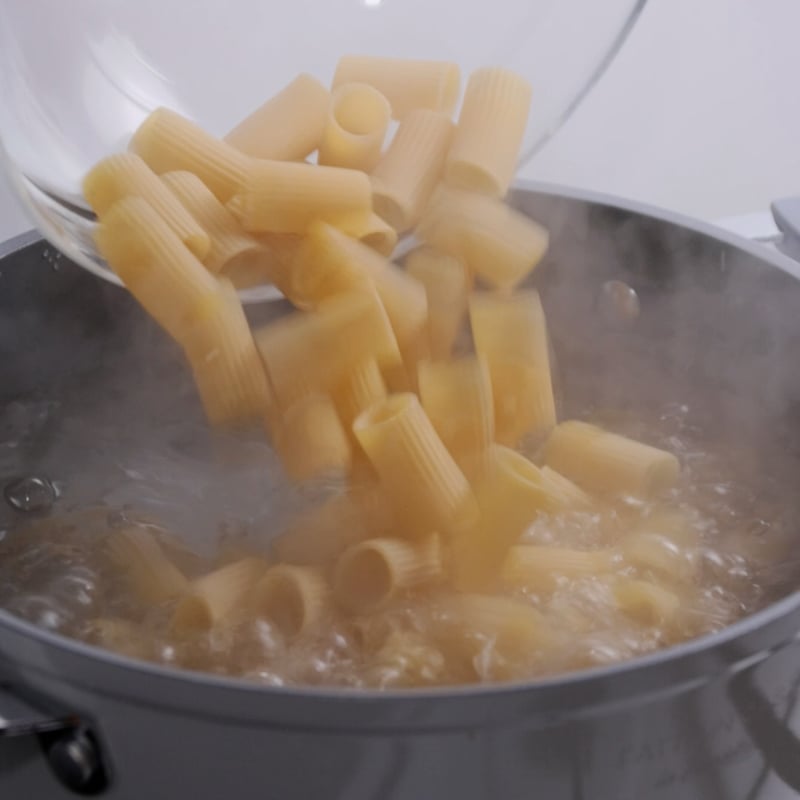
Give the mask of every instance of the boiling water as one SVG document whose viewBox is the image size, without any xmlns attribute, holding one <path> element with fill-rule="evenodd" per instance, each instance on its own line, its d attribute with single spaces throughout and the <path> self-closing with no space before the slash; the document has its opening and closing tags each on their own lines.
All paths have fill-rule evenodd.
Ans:
<svg viewBox="0 0 800 800">
<path fill-rule="evenodd" d="M 646 503 L 629 496 L 606 501 L 593 510 L 539 518 L 522 537 L 525 542 L 585 549 L 619 548 L 628 532 L 655 526 L 665 511 L 679 512 L 685 524 L 679 537 L 666 540 L 688 571 L 670 576 L 619 557 L 609 573 L 572 579 L 556 576 L 547 591 L 507 590 L 510 594 L 540 610 L 556 636 L 516 661 L 497 653 L 492 635 L 469 629 L 469 619 L 455 635 L 439 636 L 448 614 L 446 591 L 432 588 L 402 596 L 372 621 L 349 617 L 332 606 L 311 632 L 288 642 L 272 624 L 245 612 L 207 632 L 177 637 L 170 632 L 171 606 L 147 607 L 133 595 L 125 574 L 108 558 L 106 542 L 121 526 L 142 525 L 157 534 L 170 557 L 189 577 L 199 576 L 239 552 L 269 553 L 269 540 L 280 532 L 297 510 L 319 502 L 338 488 L 333 484 L 294 489 L 282 479 L 272 452 L 257 436 L 229 436 L 198 443 L 196 424 L 183 413 L 149 433 L 140 427 L 125 432 L 100 414 L 59 426 L 56 447 L 37 455 L 38 472 L 19 475 L 5 485 L 6 510 L 0 519 L 0 607 L 45 628 L 139 658 L 276 685 L 303 684 L 385 687 L 446 684 L 528 678 L 619 661 L 720 629 L 781 595 L 797 571 L 790 558 L 791 530 L 785 492 L 772 478 L 759 484 L 745 455 L 704 440 L 690 423 L 690 408 L 672 404 L 647 423 L 596 418 L 598 422 L 676 453 L 684 467 L 680 483 L 664 496 Z M 668 618 L 643 619 L 621 611 L 613 593 L 618 581 L 633 578 L 654 581 L 680 597 L 680 609 Z M 16 431 L 19 448 L 7 437 L 0 454 L 4 467 L 20 470 L 32 459 L 14 456 L 54 412 L 54 406 L 12 407 L 0 419 Z M 65 451 L 75 459 L 74 477 L 61 485 L 52 469 L 62 464 Z"/>
</svg>

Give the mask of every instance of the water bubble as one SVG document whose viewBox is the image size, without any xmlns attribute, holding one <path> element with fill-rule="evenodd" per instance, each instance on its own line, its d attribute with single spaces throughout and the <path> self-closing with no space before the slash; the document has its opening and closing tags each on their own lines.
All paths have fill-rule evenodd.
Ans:
<svg viewBox="0 0 800 800">
<path fill-rule="evenodd" d="M 634 289 L 624 282 L 617 280 L 612 280 L 604 283 L 602 287 L 598 302 L 600 311 L 607 322 L 619 326 L 627 326 L 634 322 L 640 314 L 640 306 L 639 299 Z"/>
<path fill-rule="evenodd" d="M 4 496 L 9 505 L 16 510 L 26 512 L 38 512 L 50 510 L 58 497 L 58 493 L 54 485 L 47 479 L 34 476 L 27 476 L 10 481 L 4 488 Z"/>
</svg>

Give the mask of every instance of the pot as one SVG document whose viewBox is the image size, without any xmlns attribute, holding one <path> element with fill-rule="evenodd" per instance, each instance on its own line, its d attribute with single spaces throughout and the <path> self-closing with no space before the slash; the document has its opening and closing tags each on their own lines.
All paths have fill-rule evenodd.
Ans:
<svg viewBox="0 0 800 800">
<path fill-rule="evenodd" d="M 101 792 L 110 798 L 280 800 L 514 800 L 539 797 L 551 800 L 790 800 L 800 790 L 800 599 L 788 579 L 775 603 L 720 632 L 621 664 L 524 684 L 390 692 L 258 687 L 244 682 L 133 661 L 59 636 L 0 611 L 0 744 L 0 793 L 5 797 L 63 798 Z M 800 271 L 791 259 L 681 217 L 591 195 L 524 185 L 515 192 L 515 205 L 550 227 L 552 249 L 534 277 L 544 296 L 558 363 L 572 365 L 555 373 L 567 407 L 576 397 L 632 413 L 671 401 L 687 406 L 692 423 L 735 441 L 753 456 L 754 472 L 781 494 L 783 513 L 795 512 L 791 466 L 800 454 L 800 372 L 792 364 L 800 342 Z M 138 375 L 143 392 L 164 374 L 136 359 L 161 360 L 160 337 L 125 293 L 61 259 L 54 270 L 43 243 L 30 237 L 6 244 L 0 264 L 0 401 L 24 397 L 79 398 L 116 396 L 107 383 L 109 358 Z M 45 460 L 50 427 L 26 444 L 30 468 Z M 163 363 L 176 370 L 176 353 L 166 350 Z M 88 442 L 80 460 L 104 444 Z M 280 313 L 276 305 L 253 314 Z"/>
</svg>

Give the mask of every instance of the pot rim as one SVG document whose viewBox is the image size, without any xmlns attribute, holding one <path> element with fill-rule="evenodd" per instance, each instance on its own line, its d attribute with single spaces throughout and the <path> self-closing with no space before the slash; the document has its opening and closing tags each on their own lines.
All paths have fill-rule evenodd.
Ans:
<svg viewBox="0 0 800 800">
<path fill-rule="evenodd" d="M 133 659 L 39 628 L 0 609 L 0 680 L 7 675 L 11 683 L 34 684 L 55 679 L 99 693 L 125 698 L 139 705 L 170 706 L 190 715 L 307 730 L 388 731 L 430 730 L 479 725 L 530 723 L 534 716 L 546 721 L 600 713 L 646 696 L 655 698 L 698 687 L 722 674 L 761 660 L 780 648 L 800 641 L 800 590 L 716 632 L 618 663 L 526 681 L 395 690 L 356 689 L 344 687 L 270 687 L 236 678 L 186 670 Z M 514 193 L 537 194 L 607 206 L 682 227 L 727 244 L 800 279 L 800 266 L 788 257 L 699 220 L 637 202 L 588 191 L 528 181 L 515 183 Z M 0 259 L 39 240 L 39 235 L 31 231 L 0 244 Z M 298 715 L 298 704 L 304 704 L 302 715 Z"/>
</svg>

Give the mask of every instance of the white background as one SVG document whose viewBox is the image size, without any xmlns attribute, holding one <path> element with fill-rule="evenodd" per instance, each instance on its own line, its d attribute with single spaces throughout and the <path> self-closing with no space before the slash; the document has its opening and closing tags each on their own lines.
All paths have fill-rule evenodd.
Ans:
<svg viewBox="0 0 800 800">
<path fill-rule="evenodd" d="M 568 123 L 523 172 L 523 176 L 622 195 L 711 220 L 766 209 L 771 199 L 800 192 L 800 0 L 651 0 L 617 60 Z M 31 226 L 4 180 L 0 177 L 0 241 Z M 580 47 L 579 42 L 564 45 Z"/>
</svg>

